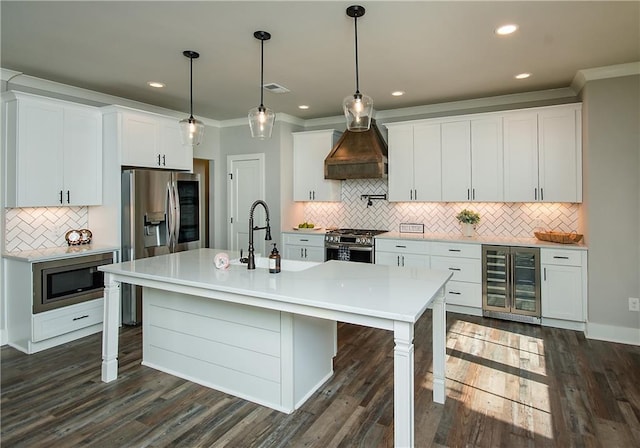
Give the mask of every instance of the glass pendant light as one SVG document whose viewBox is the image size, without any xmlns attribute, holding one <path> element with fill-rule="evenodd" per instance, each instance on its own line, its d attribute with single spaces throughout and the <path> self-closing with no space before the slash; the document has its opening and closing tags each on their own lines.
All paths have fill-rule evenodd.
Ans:
<svg viewBox="0 0 640 448">
<path fill-rule="evenodd" d="M 354 5 L 347 8 L 346 12 L 348 16 L 354 18 L 355 40 L 355 62 L 356 84 L 356 92 L 351 96 L 346 97 L 343 102 L 343 108 L 347 123 L 347 129 L 351 131 L 360 132 L 369 130 L 373 111 L 373 101 L 371 97 L 362 94 L 359 90 L 358 53 L 358 49 L 357 18 L 365 15 L 365 7 Z"/>
<path fill-rule="evenodd" d="M 275 114 L 272 110 L 265 107 L 263 103 L 263 88 L 264 58 L 264 41 L 271 39 L 271 34 L 265 31 L 254 31 L 254 37 L 261 41 L 261 69 L 260 92 L 260 105 L 257 107 L 250 110 L 248 116 L 251 133 L 252 138 L 256 138 L 262 140 L 271 138 L 275 118 Z"/>
<path fill-rule="evenodd" d="M 204 132 L 204 126 L 202 122 L 193 118 L 193 59 L 199 58 L 199 53 L 191 50 L 182 51 L 184 56 L 190 59 L 190 117 L 184 119 L 179 122 L 181 131 L 183 146 L 196 146 L 201 143 Z"/>
</svg>

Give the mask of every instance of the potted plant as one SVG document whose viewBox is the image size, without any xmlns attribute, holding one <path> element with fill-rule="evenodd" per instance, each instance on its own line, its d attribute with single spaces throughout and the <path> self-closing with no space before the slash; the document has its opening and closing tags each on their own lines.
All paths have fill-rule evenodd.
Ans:
<svg viewBox="0 0 640 448">
<path fill-rule="evenodd" d="M 456 219 L 458 220 L 462 227 L 463 235 L 467 237 L 471 237 L 474 235 L 475 229 L 476 224 L 480 221 L 480 215 L 472 210 L 464 209 L 456 215 Z"/>
</svg>

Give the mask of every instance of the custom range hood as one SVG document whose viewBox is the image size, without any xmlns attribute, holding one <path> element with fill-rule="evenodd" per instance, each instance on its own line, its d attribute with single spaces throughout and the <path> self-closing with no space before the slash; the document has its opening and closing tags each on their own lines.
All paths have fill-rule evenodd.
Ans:
<svg viewBox="0 0 640 448">
<path fill-rule="evenodd" d="M 325 159 L 324 174 L 325 179 L 334 179 L 338 180 L 353 179 L 387 178 L 388 170 L 387 158 L 388 154 L 387 145 L 373 119 L 369 131 L 359 132 L 345 131 L 330 153 Z"/>
</svg>

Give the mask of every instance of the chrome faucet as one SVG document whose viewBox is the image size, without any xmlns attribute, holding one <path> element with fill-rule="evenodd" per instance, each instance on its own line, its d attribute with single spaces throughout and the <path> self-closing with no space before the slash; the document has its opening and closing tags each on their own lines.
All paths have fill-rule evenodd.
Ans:
<svg viewBox="0 0 640 448">
<path fill-rule="evenodd" d="M 269 222 L 270 220 L 269 209 L 266 203 L 261 200 L 256 200 L 252 205 L 250 209 L 249 224 L 249 239 L 248 262 L 248 269 L 253 270 L 256 268 L 255 263 L 254 249 L 253 236 L 253 231 L 258 230 L 266 229 L 266 233 L 265 240 L 269 241 L 272 240 L 270 226 Z M 257 205 L 261 205 L 264 207 L 266 214 L 266 225 L 263 227 L 254 226 L 254 211 Z"/>
</svg>

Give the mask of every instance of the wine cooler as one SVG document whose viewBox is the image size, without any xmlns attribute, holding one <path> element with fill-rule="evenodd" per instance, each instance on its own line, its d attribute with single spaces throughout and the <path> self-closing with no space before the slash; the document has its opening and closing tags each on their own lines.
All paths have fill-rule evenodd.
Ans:
<svg viewBox="0 0 640 448">
<path fill-rule="evenodd" d="M 535 248 L 482 245 L 482 268 L 483 316 L 540 324 L 541 309 L 540 292 L 540 254 L 539 249 Z"/>
</svg>

